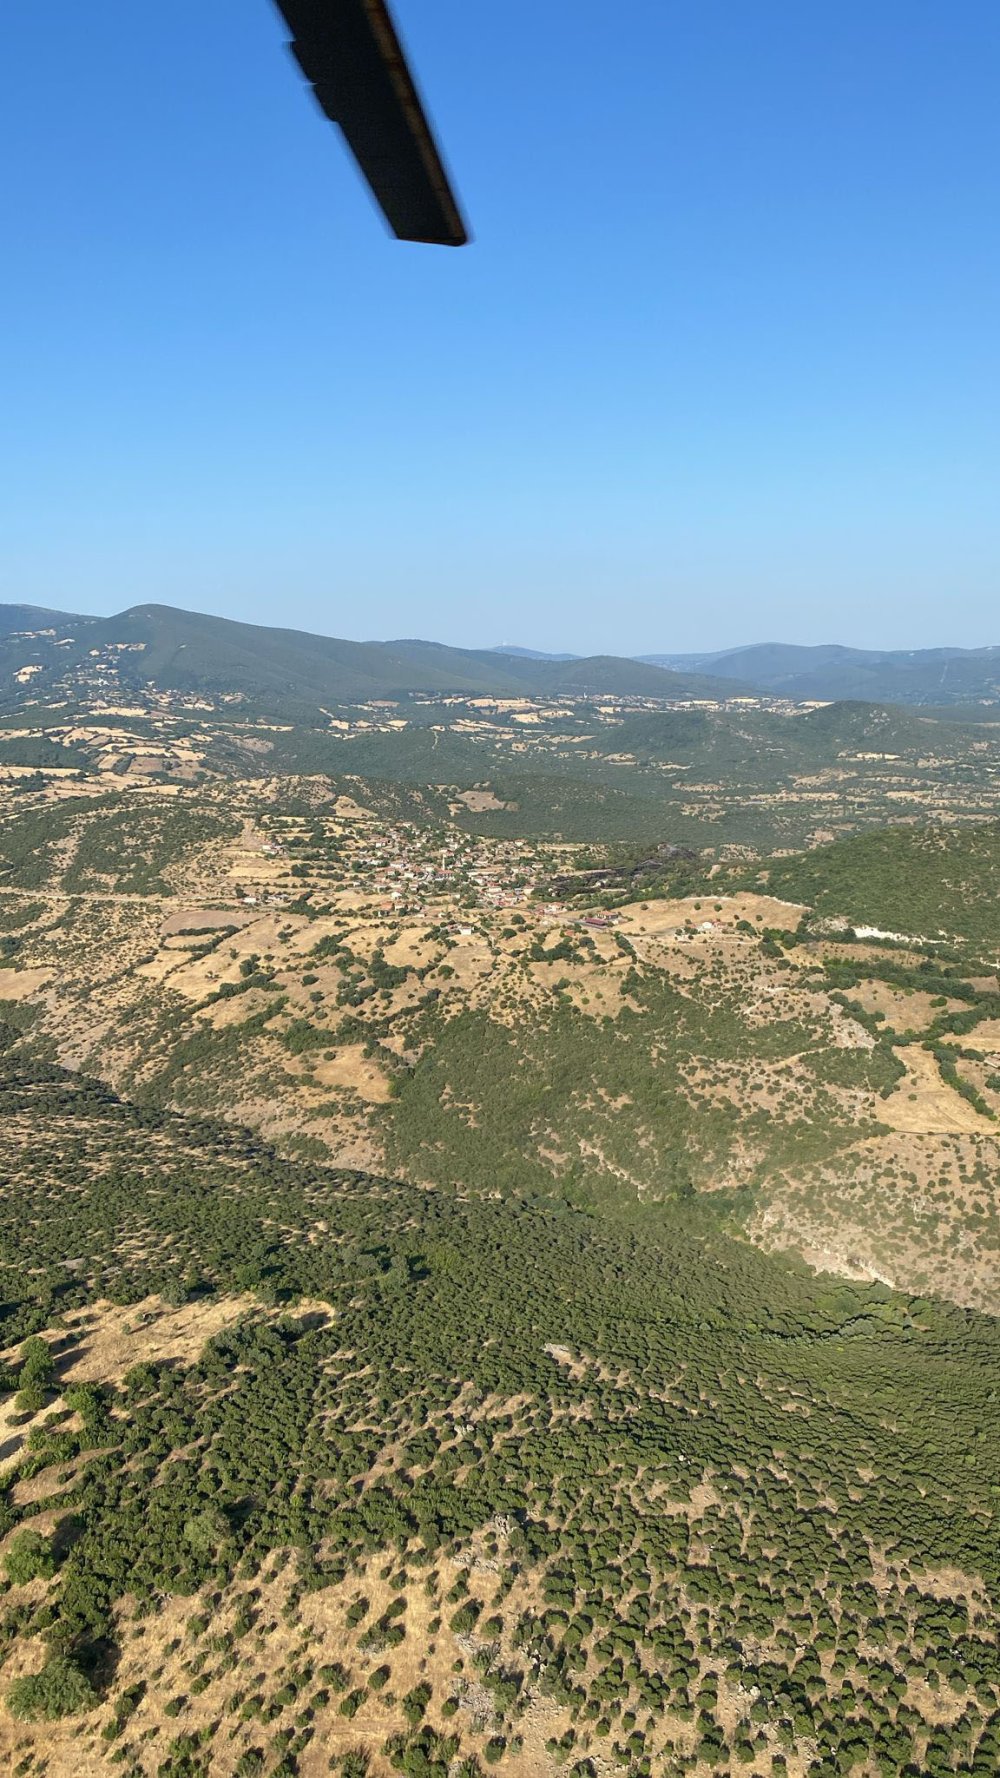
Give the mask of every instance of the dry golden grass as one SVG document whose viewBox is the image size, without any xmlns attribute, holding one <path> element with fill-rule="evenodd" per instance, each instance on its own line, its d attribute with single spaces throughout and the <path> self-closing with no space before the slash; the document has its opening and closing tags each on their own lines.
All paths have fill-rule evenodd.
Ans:
<svg viewBox="0 0 1000 1778">
<path fill-rule="evenodd" d="M 881 1013 L 895 1032 L 908 1033 L 927 1029 L 942 1012 L 960 1010 L 965 1002 L 950 999 L 944 1007 L 934 1004 L 935 996 L 916 990 L 905 991 L 882 981 L 873 980 L 859 983 L 851 992 L 851 997 L 870 1013 Z"/>
<path fill-rule="evenodd" d="M 172 1359 L 193 1363 L 209 1338 L 260 1305 L 252 1295 L 221 1298 L 213 1297 L 172 1309 L 154 1296 L 126 1309 L 104 1302 L 67 1314 L 65 1329 L 50 1336 L 60 1387 L 77 1382 L 118 1382 L 135 1363 Z M 22 1418 L 14 1396 L 0 1399 L 0 1474 L 17 1460 L 33 1421 Z M 0 1361 L 14 1361 L 17 1348 L 0 1353 Z M 59 1405 L 58 1399 L 42 1412 Z"/>
<path fill-rule="evenodd" d="M 28 968 L 19 969 L 6 969 L 0 972 L 0 998 L 16 1002 L 31 1001 L 45 989 L 53 979 L 54 971 L 49 968 Z"/>
<path fill-rule="evenodd" d="M 746 892 L 732 897 L 706 896 L 628 903 L 619 912 L 619 925 L 627 935 L 665 935 L 683 929 L 689 924 L 695 928 L 706 925 L 722 930 L 734 928 L 738 921 L 745 920 L 756 925 L 794 931 L 804 910 L 801 906 L 771 897 Z"/>
<path fill-rule="evenodd" d="M 996 1137 L 996 1125 L 973 1107 L 943 1080 L 933 1055 L 919 1046 L 908 1046 L 896 1052 L 906 1068 L 906 1075 L 886 1101 L 880 1101 L 878 1115 L 881 1121 L 898 1131 L 930 1134 L 976 1132 Z"/>
<path fill-rule="evenodd" d="M 320 1087 L 340 1089 L 354 1093 L 367 1104 L 383 1104 L 392 1096 L 389 1077 L 374 1059 L 365 1056 L 363 1046 L 357 1043 L 338 1047 L 332 1059 L 313 1060 L 300 1057 L 288 1057 L 284 1065 L 289 1072 L 300 1078 L 306 1076 Z"/>
</svg>

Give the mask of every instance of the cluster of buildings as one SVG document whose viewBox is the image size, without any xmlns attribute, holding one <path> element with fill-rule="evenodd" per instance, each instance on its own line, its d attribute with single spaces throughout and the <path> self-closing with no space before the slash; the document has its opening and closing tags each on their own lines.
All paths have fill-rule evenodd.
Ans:
<svg viewBox="0 0 1000 1778">
<path fill-rule="evenodd" d="M 315 898 L 348 888 L 383 914 L 446 919 L 459 936 L 473 933 L 475 916 L 490 911 L 548 926 L 582 927 L 601 932 L 617 925 L 615 913 L 578 912 L 559 899 L 542 902 L 538 891 L 550 874 L 544 853 L 524 839 L 489 840 L 454 830 L 429 829 L 403 822 L 382 826 L 367 817 L 362 823 L 351 819 L 327 834 L 327 844 L 321 847 L 315 834 L 311 845 L 293 834 L 277 835 L 273 828 L 254 848 L 270 861 L 296 860 L 291 873 Z M 250 905 L 286 906 L 286 881 L 271 886 L 258 881 L 248 881 L 240 898 Z"/>
<path fill-rule="evenodd" d="M 468 920 L 475 910 L 515 913 L 550 926 L 578 926 L 595 931 L 610 930 L 619 923 L 614 912 L 588 912 L 581 915 L 561 901 L 540 902 L 536 895 L 545 872 L 543 862 L 527 840 L 484 842 L 468 835 L 433 833 L 401 825 L 386 830 L 377 837 L 367 836 L 351 861 L 355 872 L 375 894 L 384 896 L 379 911 L 418 915 L 434 911 L 434 904 L 445 901 L 458 916 L 451 929 L 460 936 L 468 936 L 475 930 Z"/>
<path fill-rule="evenodd" d="M 386 896 L 383 911 L 423 912 L 428 902 L 444 897 L 470 908 L 514 909 L 526 902 L 535 889 L 535 874 L 526 855 L 526 843 L 519 841 L 492 843 L 488 851 L 471 836 L 433 832 L 402 826 L 388 829 L 376 837 L 368 835 L 352 857 L 353 870 L 374 893 Z"/>
</svg>

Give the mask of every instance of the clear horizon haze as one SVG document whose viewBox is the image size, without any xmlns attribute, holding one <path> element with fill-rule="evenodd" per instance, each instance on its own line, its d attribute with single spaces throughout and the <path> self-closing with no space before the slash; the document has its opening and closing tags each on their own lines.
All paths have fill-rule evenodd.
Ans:
<svg viewBox="0 0 1000 1778">
<path fill-rule="evenodd" d="M 175 0 L 166 8 L 53 0 L 6 16 L 0 94 L 4 268 L 0 304 L 0 599 L 106 614 L 147 600 L 357 639 L 421 635 L 452 644 L 627 654 L 708 650 L 767 640 L 900 648 L 1000 643 L 1000 10 L 982 0 L 862 0 L 740 7 L 733 0 L 474 5 L 458 0 L 395 0 L 394 11 L 473 232 L 473 245 L 456 251 L 393 241 L 337 133 L 321 116 L 285 48 L 287 32 L 271 0 Z"/>
</svg>

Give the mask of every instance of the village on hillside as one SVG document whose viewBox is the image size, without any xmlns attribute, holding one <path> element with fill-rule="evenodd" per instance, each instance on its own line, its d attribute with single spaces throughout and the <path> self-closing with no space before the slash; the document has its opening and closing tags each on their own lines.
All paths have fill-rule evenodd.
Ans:
<svg viewBox="0 0 1000 1778">
<path fill-rule="evenodd" d="M 278 812 L 247 825 L 232 862 L 231 893 L 245 906 L 306 907 L 316 915 L 349 910 L 367 918 L 448 920 L 459 935 L 469 935 L 483 915 L 510 914 L 523 923 L 581 925 L 599 930 L 612 928 L 618 921 L 613 911 L 569 908 L 566 902 L 546 896 L 546 885 L 557 867 L 567 868 L 575 847 L 541 847 L 524 839 L 492 840 L 451 829 L 423 828 L 408 822 L 387 823 L 344 796 L 337 801 L 335 813 L 307 821 Z"/>
</svg>

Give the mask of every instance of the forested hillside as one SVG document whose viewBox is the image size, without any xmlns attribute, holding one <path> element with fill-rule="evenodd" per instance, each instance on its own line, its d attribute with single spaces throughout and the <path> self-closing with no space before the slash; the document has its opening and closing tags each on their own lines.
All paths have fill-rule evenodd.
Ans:
<svg viewBox="0 0 1000 1778">
<path fill-rule="evenodd" d="M 762 690 L 798 699 L 861 699 L 919 705 L 969 704 L 984 699 L 995 705 L 1000 699 L 1000 647 L 964 648 L 946 647 L 911 650 L 867 650 L 833 645 L 805 646 L 762 644 L 712 653 L 689 655 L 650 654 L 642 658 L 652 664 L 736 679 Z"/>
<path fill-rule="evenodd" d="M 964 939 L 990 961 L 1000 956 L 1000 827 L 996 823 L 964 829 L 899 827 L 854 837 L 794 858 L 772 860 L 766 869 L 770 890 L 789 899 L 808 902 L 816 916 L 846 920 L 855 926 L 873 926 L 916 937 Z"/>
</svg>

